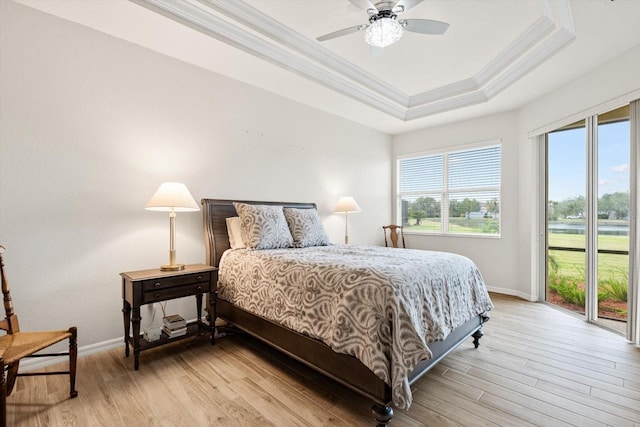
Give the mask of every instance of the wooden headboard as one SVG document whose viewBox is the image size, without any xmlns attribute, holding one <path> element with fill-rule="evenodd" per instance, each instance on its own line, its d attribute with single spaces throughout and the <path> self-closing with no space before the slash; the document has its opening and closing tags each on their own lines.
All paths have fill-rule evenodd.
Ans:
<svg viewBox="0 0 640 427">
<path fill-rule="evenodd" d="M 204 232 L 207 264 L 213 266 L 218 266 L 221 257 L 224 251 L 230 248 L 226 223 L 226 218 L 233 217 L 238 215 L 232 202 L 237 202 L 250 204 L 271 205 L 280 205 L 284 207 L 288 207 L 302 209 L 316 209 L 316 203 L 310 203 L 271 202 L 259 201 L 225 200 L 215 199 L 201 199 L 203 215 L 203 226 Z"/>
</svg>

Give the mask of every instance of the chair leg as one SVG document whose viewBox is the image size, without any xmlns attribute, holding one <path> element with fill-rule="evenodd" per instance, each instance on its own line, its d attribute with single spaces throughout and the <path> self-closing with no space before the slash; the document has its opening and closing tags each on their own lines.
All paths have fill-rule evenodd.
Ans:
<svg viewBox="0 0 640 427">
<path fill-rule="evenodd" d="M 5 396 L 10 396 L 14 388 L 18 374 L 19 366 L 19 361 L 16 362 L 8 366 L 7 373 L 6 382 L 5 387 L 6 385 L 6 392 Z"/>
<path fill-rule="evenodd" d="M 1 369 L 0 376 L 0 427 L 6 427 L 6 421 L 7 417 L 6 410 L 6 402 L 7 392 L 5 375 L 4 362 L 2 358 L 0 358 L 0 365 Z"/>
<path fill-rule="evenodd" d="M 69 364 L 70 386 L 70 398 L 74 398 L 79 394 L 75 389 L 76 376 L 77 358 L 77 329 L 75 326 L 68 329 L 71 334 L 69 338 Z"/>
</svg>

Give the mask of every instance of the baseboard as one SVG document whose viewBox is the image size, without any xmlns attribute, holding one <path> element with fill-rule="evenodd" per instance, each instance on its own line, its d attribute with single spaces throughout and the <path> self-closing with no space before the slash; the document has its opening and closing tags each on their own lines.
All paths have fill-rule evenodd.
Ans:
<svg viewBox="0 0 640 427">
<path fill-rule="evenodd" d="M 27 371 L 38 370 L 59 363 L 68 361 L 68 356 L 53 356 L 51 357 L 45 357 L 29 359 L 23 359 L 20 363 L 20 371 Z M 111 350 L 118 347 L 124 346 L 123 338 L 120 337 L 98 343 L 83 346 L 78 348 L 78 358 L 105 351 Z"/>
<path fill-rule="evenodd" d="M 20 371 L 30 371 L 42 369 L 55 364 L 68 361 L 68 356 L 53 356 L 51 357 L 45 357 L 29 359 L 23 359 L 20 363 Z M 112 349 L 124 346 L 123 336 L 105 341 L 84 346 L 78 348 L 78 358 L 101 352 L 112 350 Z M 189 322 L 196 320 L 194 319 L 190 319 Z M 124 356 L 124 348 L 123 350 L 123 358 Z M 219 337 L 216 333 L 216 338 Z"/>
<path fill-rule="evenodd" d="M 514 291 L 513 289 L 502 288 L 487 286 L 487 290 L 490 292 L 495 293 L 507 295 L 514 296 L 521 298 L 527 301 L 533 302 L 537 301 L 537 298 L 532 298 L 532 296 L 523 292 L 518 291 Z"/>
</svg>

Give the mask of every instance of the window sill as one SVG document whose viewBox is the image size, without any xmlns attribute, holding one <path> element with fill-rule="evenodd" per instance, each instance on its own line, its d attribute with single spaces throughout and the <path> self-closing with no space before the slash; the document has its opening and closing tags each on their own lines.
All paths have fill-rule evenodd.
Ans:
<svg viewBox="0 0 640 427">
<path fill-rule="evenodd" d="M 462 234 L 440 233 L 430 233 L 414 231 L 407 231 L 406 229 L 402 231 L 404 235 L 420 236 L 435 237 L 454 237 L 471 238 L 494 239 L 501 239 L 501 234 L 495 235 L 471 234 Z"/>
</svg>

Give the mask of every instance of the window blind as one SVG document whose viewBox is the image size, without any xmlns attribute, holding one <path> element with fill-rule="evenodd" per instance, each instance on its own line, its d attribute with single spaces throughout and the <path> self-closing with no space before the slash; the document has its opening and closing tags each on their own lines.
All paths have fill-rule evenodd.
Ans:
<svg viewBox="0 0 640 427">
<path fill-rule="evenodd" d="M 398 159 L 398 216 L 406 230 L 422 233 L 499 235 L 501 168 L 501 144 L 495 144 L 490 146 Z"/>
</svg>

